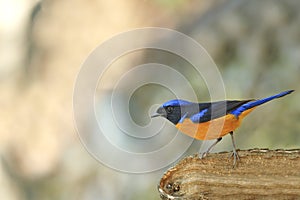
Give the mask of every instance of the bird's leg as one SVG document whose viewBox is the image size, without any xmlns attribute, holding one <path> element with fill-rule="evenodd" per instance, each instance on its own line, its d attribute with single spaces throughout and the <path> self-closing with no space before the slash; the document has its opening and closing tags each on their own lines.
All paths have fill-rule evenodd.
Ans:
<svg viewBox="0 0 300 200">
<path fill-rule="evenodd" d="M 222 140 L 222 137 L 221 137 L 217 139 L 205 152 L 201 153 L 200 158 L 201 159 L 205 157 L 212 149 L 214 146 Z"/>
<path fill-rule="evenodd" d="M 236 147 L 233 135 L 233 132 L 230 132 L 232 143 L 233 147 L 233 151 L 231 155 L 231 157 L 232 155 L 234 160 L 233 164 L 233 168 L 235 168 L 237 163 L 238 160 L 239 162 L 240 158 L 236 150 Z"/>
</svg>

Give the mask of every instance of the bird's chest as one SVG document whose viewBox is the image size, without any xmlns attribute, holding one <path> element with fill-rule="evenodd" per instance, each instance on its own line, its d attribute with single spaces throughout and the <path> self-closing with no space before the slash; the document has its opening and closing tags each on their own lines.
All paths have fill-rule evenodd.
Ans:
<svg viewBox="0 0 300 200">
<path fill-rule="evenodd" d="M 240 122 L 241 118 L 237 118 L 233 115 L 232 114 L 228 114 L 228 115 L 206 122 L 200 123 L 194 123 L 189 119 L 184 119 L 182 123 L 178 123 L 176 126 L 180 131 L 196 139 L 201 140 L 207 140 L 216 139 L 222 137 L 232 131 L 236 129 L 240 124 Z"/>
</svg>

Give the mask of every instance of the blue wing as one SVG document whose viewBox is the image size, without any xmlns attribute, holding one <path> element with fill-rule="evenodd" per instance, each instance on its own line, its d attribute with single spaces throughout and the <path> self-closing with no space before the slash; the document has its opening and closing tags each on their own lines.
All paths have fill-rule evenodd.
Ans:
<svg viewBox="0 0 300 200">
<path fill-rule="evenodd" d="M 207 114 L 208 109 L 209 108 L 205 109 L 202 110 L 198 113 L 190 117 L 191 121 L 195 123 L 201 121 L 201 119 L 205 114 L 206 112 Z"/>
</svg>

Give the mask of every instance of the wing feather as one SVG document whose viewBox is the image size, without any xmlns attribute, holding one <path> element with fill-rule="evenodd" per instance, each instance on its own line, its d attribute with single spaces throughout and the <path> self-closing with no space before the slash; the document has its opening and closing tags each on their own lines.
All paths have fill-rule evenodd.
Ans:
<svg viewBox="0 0 300 200">
<path fill-rule="evenodd" d="M 224 116 L 244 104 L 252 100 L 241 100 L 243 101 L 235 100 L 229 100 L 227 101 L 221 101 L 209 103 L 199 103 L 199 110 L 195 112 L 189 112 L 190 115 L 185 117 L 189 117 L 194 123 L 200 123 L 205 122 Z"/>
</svg>

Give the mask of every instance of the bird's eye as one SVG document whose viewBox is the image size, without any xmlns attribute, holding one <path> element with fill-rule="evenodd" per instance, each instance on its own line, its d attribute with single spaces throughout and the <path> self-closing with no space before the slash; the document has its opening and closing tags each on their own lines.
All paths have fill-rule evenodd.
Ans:
<svg viewBox="0 0 300 200">
<path fill-rule="evenodd" d="M 166 108 L 167 113 L 172 113 L 174 108 L 170 106 Z"/>
</svg>

